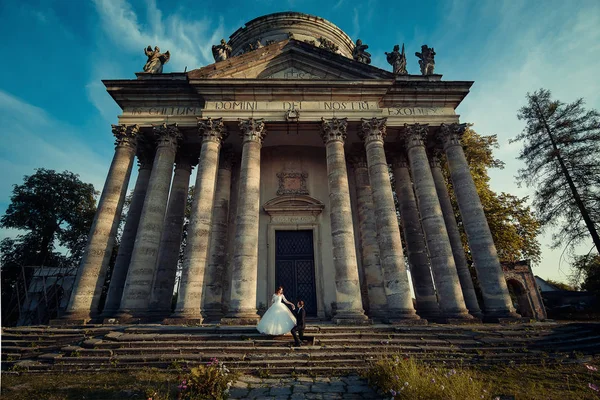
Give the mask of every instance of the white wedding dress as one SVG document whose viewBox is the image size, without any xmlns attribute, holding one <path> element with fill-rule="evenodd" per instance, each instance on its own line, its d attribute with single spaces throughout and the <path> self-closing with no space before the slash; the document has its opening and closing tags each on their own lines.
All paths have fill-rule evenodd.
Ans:
<svg viewBox="0 0 600 400">
<path fill-rule="evenodd" d="M 282 293 L 282 295 L 273 294 L 270 307 L 265 313 L 257 325 L 257 330 L 263 334 L 272 335 L 282 335 L 291 331 L 291 330 L 296 324 L 296 318 L 283 301 L 287 301 Z"/>
</svg>

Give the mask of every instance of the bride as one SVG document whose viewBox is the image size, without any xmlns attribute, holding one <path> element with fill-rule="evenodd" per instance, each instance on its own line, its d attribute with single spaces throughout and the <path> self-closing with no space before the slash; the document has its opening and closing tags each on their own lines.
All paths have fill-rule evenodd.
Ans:
<svg viewBox="0 0 600 400">
<path fill-rule="evenodd" d="M 283 303 L 291 305 L 293 310 L 296 307 L 283 296 L 283 287 L 279 286 L 272 297 L 271 305 L 259 322 L 256 329 L 263 334 L 274 335 L 281 335 L 290 332 L 292 328 L 296 325 L 296 319 L 292 312 Z"/>
</svg>

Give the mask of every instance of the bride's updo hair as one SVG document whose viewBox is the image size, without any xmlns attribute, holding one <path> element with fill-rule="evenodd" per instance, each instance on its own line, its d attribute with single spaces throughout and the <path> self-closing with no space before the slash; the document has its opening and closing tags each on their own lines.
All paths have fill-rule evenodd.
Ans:
<svg viewBox="0 0 600 400">
<path fill-rule="evenodd" d="M 279 286 L 276 290 L 275 293 L 278 293 L 284 289 L 283 286 Z"/>
</svg>

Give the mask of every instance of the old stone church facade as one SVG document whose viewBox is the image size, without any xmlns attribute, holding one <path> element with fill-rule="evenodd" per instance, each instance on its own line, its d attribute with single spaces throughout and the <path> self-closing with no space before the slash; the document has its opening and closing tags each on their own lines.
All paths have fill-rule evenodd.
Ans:
<svg viewBox="0 0 600 400">
<path fill-rule="evenodd" d="M 333 24 L 318 17 L 297 13 L 277 13 L 252 20 L 214 48 L 216 63 L 185 73 L 139 73 L 136 80 L 104 80 L 107 90 L 123 111 L 113 129 L 116 140 L 115 152 L 67 311 L 66 322 L 111 319 L 122 321 L 163 320 L 170 323 L 212 321 L 228 324 L 255 324 L 277 286 L 282 285 L 289 300 L 304 299 L 308 315 L 341 323 L 362 323 L 379 319 L 390 323 L 515 318 L 515 313 L 491 235 L 459 140 L 464 129 L 455 110 L 468 93 L 473 82 L 443 80 L 428 65 L 420 75 L 406 74 L 401 64 L 391 72 L 368 65 L 368 53 Z M 139 170 L 103 311 L 97 310 L 132 169 L 136 159 Z M 445 156 L 473 258 L 483 302 L 478 303 L 439 159 Z M 189 185 L 195 185 L 175 311 L 171 307 Z M 391 170 L 401 218 L 400 227 L 393 198 Z M 189 182 L 193 167 L 197 168 L 196 182 Z M 416 301 L 412 297 L 408 279 L 412 280 Z M 402 252 L 401 231 L 407 254 Z"/>
</svg>

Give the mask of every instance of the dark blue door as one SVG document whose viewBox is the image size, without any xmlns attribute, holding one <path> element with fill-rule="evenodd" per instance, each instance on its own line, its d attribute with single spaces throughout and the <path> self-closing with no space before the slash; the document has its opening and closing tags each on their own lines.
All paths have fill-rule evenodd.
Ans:
<svg viewBox="0 0 600 400">
<path fill-rule="evenodd" d="M 275 277 L 277 286 L 283 286 L 285 297 L 291 302 L 296 304 L 298 300 L 304 300 L 306 313 L 307 316 L 317 316 L 316 292 L 314 263 L 313 230 L 299 230 L 297 231 L 276 231 L 276 266 Z"/>
</svg>

